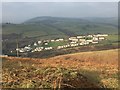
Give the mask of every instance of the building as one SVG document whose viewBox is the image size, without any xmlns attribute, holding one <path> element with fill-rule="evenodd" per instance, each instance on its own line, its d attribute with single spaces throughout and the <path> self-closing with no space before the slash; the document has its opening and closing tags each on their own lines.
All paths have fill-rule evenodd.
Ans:
<svg viewBox="0 0 120 90">
<path fill-rule="evenodd" d="M 65 47 L 63 46 L 58 46 L 57 49 L 61 49 Z"/>
<path fill-rule="evenodd" d="M 91 43 L 96 44 L 98 43 L 98 41 L 94 41 Z"/>
<path fill-rule="evenodd" d="M 65 39 L 59 39 L 59 41 L 63 41 Z"/>
<path fill-rule="evenodd" d="M 76 37 L 72 38 L 74 37 L 68 39 L 74 42 L 78 42 L 78 39 Z"/>
<path fill-rule="evenodd" d="M 81 42 L 87 41 L 84 39 L 79 39 L 80 43 Z"/>
<path fill-rule="evenodd" d="M 98 34 L 95 36 L 100 37 L 105 37 L 109 35 L 107 34 Z"/>
<path fill-rule="evenodd" d="M 99 37 L 99 40 L 104 40 L 106 38 L 104 37 Z"/>
<path fill-rule="evenodd" d="M 71 44 L 71 48 L 72 47 L 78 46 L 78 44 Z"/>
<path fill-rule="evenodd" d="M 54 42 L 56 40 L 51 40 L 51 42 Z"/>
<path fill-rule="evenodd" d="M 77 36 L 78 39 L 83 38 L 83 36 Z"/>
<path fill-rule="evenodd" d="M 69 40 L 73 40 L 77 38 L 75 37 L 70 37 Z"/>
<path fill-rule="evenodd" d="M 0 57 L 8 57 L 8 55 L 0 55 Z"/>
<path fill-rule="evenodd" d="M 22 53 L 26 51 L 22 48 L 23 49 L 21 49 L 18 51 Z"/>
<path fill-rule="evenodd" d="M 79 42 L 79 45 L 83 45 L 85 44 L 81 42 L 80 44 Z"/>
<path fill-rule="evenodd" d="M 91 42 L 92 44 L 93 40 L 86 40 L 87 42 Z"/>
<path fill-rule="evenodd" d="M 95 41 L 98 41 L 99 40 L 98 37 L 93 37 L 94 42 Z"/>
<path fill-rule="evenodd" d="M 89 35 L 86 37 L 91 37 L 92 39 L 93 35 Z"/>
<path fill-rule="evenodd" d="M 48 45 L 47 41 L 46 43 L 43 44 Z"/>
<path fill-rule="evenodd" d="M 41 44 L 42 42 L 43 41 L 38 41 L 38 44 Z"/>
<path fill-rule="evenodd" d="M 35 41 L 34 46 L 37 46 L 37 43 Z"/>
<path fill-rule="evenodd" d="M 44 50 L 50 50 L 54 48 L 51 47 L 45 47 Z"/>
</svg>

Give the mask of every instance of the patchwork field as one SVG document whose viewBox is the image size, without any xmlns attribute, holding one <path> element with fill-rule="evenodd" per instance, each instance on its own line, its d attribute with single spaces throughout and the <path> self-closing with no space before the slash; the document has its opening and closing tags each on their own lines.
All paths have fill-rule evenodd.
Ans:
<svg viewBox="0 0 120 90">
<path fill-rule="evenodd" d="M 7 57 L 2 57 L 3 65 L 3 75 L 2 73 L 3 79 L 3 85 L 2 83 L 3 88 L 118 88 L 118 49 L 114 49 L 112 50 L 99 51 L 87 52 L 77 53 L 65 55 L 58 56 L 44 59 L 27 58 Z"/>
</svg>

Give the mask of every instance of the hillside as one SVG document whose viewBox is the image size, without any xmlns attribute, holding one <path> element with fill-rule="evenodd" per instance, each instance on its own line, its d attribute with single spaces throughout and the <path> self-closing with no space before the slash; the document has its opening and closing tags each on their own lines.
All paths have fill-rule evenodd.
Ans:
<svg viewBox="0 0 120 90">
<path fill-rule="evenodd" d="M 8 57 L 4 57 L 2 61 L 3 61 L 3 87 L 6 88 L 11 88 L 9 87 L 16 88 L 41 88 L 107 88 L 117 88 L 118 86 L 118 61 L 118 49 L 115 49 L 111 50 L 97 51 L 89 52 L 75 53 L 73 54 L 63 55 L 50 58 L 43 59 L 27 58 Z"/>
<path fill-rule="evenodd" d="M 70 18 L 54 17 L 49 17 L 43 16 L 45 17 L 36 17 L 26 21 L 24 23 L 18 24 L 3 24 L 3 35 L 5 34 L 9 34 L 13 33 L 22 34 L 24 38 L 25 37 L 36 37 L 41 39 L 41 38 L 45 39 L 56 38 L 60 37 L 59 38 L 63 37 L 66 38 L 66 37 L 78 35 L 85 34 L 103 33 L 116 34 L 118 33 L 117 26 L 117 20 L 114 18 L 82 18 L 84 19 L 78 18 Z"/>
</svg>

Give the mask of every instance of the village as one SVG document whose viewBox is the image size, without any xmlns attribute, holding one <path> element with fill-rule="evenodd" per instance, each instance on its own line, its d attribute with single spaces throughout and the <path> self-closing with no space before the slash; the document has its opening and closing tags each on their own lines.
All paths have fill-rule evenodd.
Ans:
<svg viewBox="0 0 120 90">
<path fill-rule="evenodd" d="M 82 35 L 71 37 L 67 38 L 69 39 L 60 38 L 49 40 L 39 40 L 36 42 L 34 42 L 31 46 L 30 44 L 25 46 L 22 48 L 16 48 L 16 51 L 21 52 L 19 53 L 32 52 L 39 52 L 47 50 L 58 49 L 68 48 L 73 47 L 82 46 L 92 44 L 97 44 L 101 41 L 106 40 L 106 37 L 109 35 L 107 34 L 96 34 L 92 35 Z"/>
</svg>

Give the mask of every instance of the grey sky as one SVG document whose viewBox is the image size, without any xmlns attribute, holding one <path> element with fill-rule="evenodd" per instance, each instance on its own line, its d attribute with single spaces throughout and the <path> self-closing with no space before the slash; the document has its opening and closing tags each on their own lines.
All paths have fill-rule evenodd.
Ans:
<svg viewBox="0 0 120 90">
<path fill-rule="evenodd" d="M 27 3 L 23 2 L 16 2 L 18 3 L 13 2 L 9 3 L 11 2 L 5 2 L 3 3 L 2 4 L 2 10 L 3 22 L 10 21 L 10 22 L 19 23 L 31 18 L 41 16 L 47 16 L 64 17 L 117 17 L 117 13 L 118 11 L 117 7 L 118 3 L 112 2 L 84 2 L 86 3 L 81 2 L 77 3 L 68 2 L 64 3 L 66 2 L 44 2 L 46 3 L 41 2 L 37 3 L 39 2 L 25 2 Z"/>
</svg>

